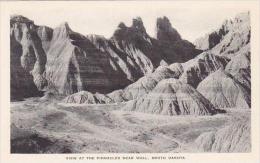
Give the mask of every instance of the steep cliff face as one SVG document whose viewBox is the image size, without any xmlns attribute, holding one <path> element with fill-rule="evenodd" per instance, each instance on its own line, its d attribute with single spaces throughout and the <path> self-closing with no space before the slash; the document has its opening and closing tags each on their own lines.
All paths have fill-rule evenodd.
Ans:
<svg viewBox="0 0 260 163">
<path fill-rule="evenodd" d="M 211 49 L 211 51 L 215 54 L 220 55 L 224 55 L 230 57 L 231 57 L 235 55 L 245 46 L 250 42 L 251 31 L 250 26 L 250 13 L 248 12 L 246 13 L 242 13 L 237 15 L 234 19 L 230 20 L 226 20 L 221 26 L 220 28 L 213 32 L 195 41 L 195 43 L 194 43 L 198 49 L 206 50 Z"/>
<path fill-rule="evenodd" d="M 195 89 L 191 86 L 183 83 L 176 79 L 164 79 L 158 83 L 154 89 L 148 94 L 141 98 L 139 98 L 128 103 L 123 109 L 126 110 L 136 111 L 155 114 L 170 115 L 211 115 L 217 113 L 217 111 L 214 106 Z"/>
<path fill-rule="evenodd" d="M 213 73 L 203 80 L 198 86 L 197 90 L 212 103 L 215 107 L 222 108 L 232 108 L 236 107 L 237 108 L 246 109 L 251 107 L 250 92 L 246 89 L 235 79 L 231 75 L 220 69 L 220 70 L 217 71 Z"/>
<path fill-rule="evenodd" d="M 188 84 L 196 88 L 199 86 L 198 90 L 216 106 L 220 108 L 225 107 L 238 107 L 249 108 L 251 104 L 251 98 L 250 94 L 251 90 L 250 53 L 250 42 L 239 50 L 236 54 L 227 56 L 218 54 L 217 56 L 214 51 L 210 50 L 204 52 L 195 57 L 195 58 L 183 63 L 175 63 L 167 66 L 161 66 L 152 73 L 146 75 L 124 89 L 115 91 L 106 95 L 113 101 L 119 102 L 142 98 L 151 92 L 161 80 L 169 78 L 179 78 L 180 82 Z M 169 34 L 165 34 L 166 36 L 162 33 L 157 37 L 163 40 L 175 40 L 180 38 L 174 30 L 168 30 L 174 33 L 172 36 Z M 211 78 L 211 74 L 217 74 L 217 70 L 221 71 L 223 74 L 212 79 L 207 78 Z M 219 90 L 220 85 L 224 87 Z M 225 85 L 225 83 L 229 83 L 229 85 Z M 172 39 L 168 38 L 169 35 Z"/>
<path fill-rule="evenodd" d="M 208 45 L 208 50 L 198 55 L 202 51 L 196 49 L 194 45 L 187 41 L 182 39 L 179 33 L 172 26 L 168 18 L 164 17 L 157 19 L 156 28 L 156 38 L 153 38 L 148 35 L 141 19 L 137 18 L 133 19 L 132 25 L 128 27 L 121 22 L 111 38 L 107 39 L 102 36 L 92 35 L 84 36 L 71 30 L 66 22 L 54 29 L 44 26 L 40 26 L 34 25 L 33 21 L 21 16 L 15 16 L 11 18 L 11 73 L 12 96 L 17 92 L 27 92 L 24 90 L 31 89 L 26 96 L 34 96 L 32 92 L 39 93 L 39 90 L 45 90 L 62 94 L 71 94 L 83 91 L 86 91 L 91 94 L 96 98 L 108 98 L 108 103 L 127 101 L 140 98 L 150 93 L 161 80 L 171 78 L 180 79 L 181 84 L 189 84 L 195 88 L 208 76 L 221 68 L 225 70 L 240 87 L 250 95 L 245 95 L 246 103 L 250 106 L 251 79 L 250 64 L 250 28 L 249 13 L 245 13 L 237 16 L 234 20 L 226 21 L 216 33 L 209 36 Z M 100 95 L 96 96 L 97 92 L 104 94 L 104 97 Z M 18 93 L 20 97 L 24 97 L 24 93 Z M 96 100 L 97 103 L 103 100 Z"/>
<path fill-rule="evenodd" d="M 128 27 L 123 23 L 119 24 L 113 35 L 110 39 L 106 39 L 102 37 L 94 35 L 87 36 L 98 49 L 105 52 L 110 55 L 113 60 L 115 65 L 122 71 L 126 74 L 127 78 L 132 81 L 135 81 L 141 77 L 145 74 L 152 72 L 159 64 L 162 58 L 158 50 L 154 48 L 153 39 L 147 34 L 141 18 L 133 19 L 132 26 Z"/>
<path fill-rule="evenodd" d="M 229 73 L 241 84 L 250 92 L 251 92 L 251 68 L 250 63 L 251 65 L 250 56 L 251 58 L 250 46 L 248 45 L 241 49 L 239 53 L 240 54 L 238 54 L 232 58 L 225 68 L 225 71 Z"/>
<path fill-rule="evenodd" d="M 171 42 L 175 42 L 180 40 L 181 38 L 180 34 L 178 33 L 176 29 L 172 28 L 172 26 L 168 18 L 166 17 L 161 17 L 163 18 L 158 18 L 157 20 L 156 29 L 157 33 L 156 34 L 156 38 L 161 41 Z"/>
<path fill-rule="evenodd" d="M 53 36 L 49 50 L 47 54 L 46 74 L 46 78 L 48 81 L 48 85 L 49 89 L 53 89 L 62 94 L 70 94 L 84 90 L 88 90 L 92 92 L 102 92 L 102 93 L 117 89 L 128 84 L 126 77 L 114 68 L 108 55 L 105 53 L 95 48 L 95 47 L 87 38 L 82 35 L 72 31 L 67 23 L 62 23 L 59 27 L 55 28 L 53 32 Z"/>
<path fill-rule="evenodd" d="M 159 18 L 157 19 L 156 28 L 156 37 L 158 41 L 157 43 L 162 54 L 166 59 L 167 62 L 170 63 L 178 62 L 180 63 L 185 62 L 193 58 L 197 55 L 203 51 L 196 49 L 194 45 L 188 41 L 187 40 L 183 40 L 177 30 L 173 28 L 168 18 L 164 16 L 165 17 Z"/>
<path fill-rule="evenodd" d="M 40 91 L 37 88 L 34 82 L 33 81 L 33 76 L 27 71 L 22 67 L 21 63 L 22 49 L 22 45 L 12 36 L 10 42 L 11 40 L 11 46 L 10 44 L 11 52 L 10 62 L 11 68 L 10 66 L 11 88 L 11 100 L 21 100 L 25 97 L 28 97 L 41 95 Z"/>
<path fill-rule="evenodd" d="M 230 61 L 222 66 L 215 67 L 217 69 L 221 67 L 224 71 L 220 70 L 213 75 L 209 75 L 206 79 L 201 82 L 198 87 L 198 90 L 216 106 L 221 107 L 232 107 L 249 108 L 251 105 L 251 81 L 250 56 L 251 52 L 250 47 L 250 17 L 249 13 L 243 13 L 237 15 L 233 20 L 229 20 L 224 22 L 221 28 L 210 34 L 206 38 L 208 37 L 208 45 L 209 45 L 206 49 L 216 57 L 222 56 L 228 58 Z M 205 42 L 203 38 L 199 38 Z"/>
<path fill-rule="evenodd" d="M 37 30 L 37 33 L 39 37 L 40 38 L 42 43 L 42 47 L 45 53 L 47 53 L 49 49 L 51 40 L 52 39 L 53 29 L 50 28 L 46 26 L 39 26 Z"/>
<path fill-rule="evenodd" d="M 118 27 L 114 33 L 111 39 L 111 41 L 117 48 L 125 53 L 132 61 L 138 65 L 142 65 L 141 70 L 143 74 L 147 72 L 152 72 L 153 68 L 158 66 L 161 60 L 163 59 L 158 50 L 158 49 L 155 48 L 154 43 L 154 39 L 153 39 L 147 34 L 141 18 L 137 17 L 138 18 L 133 19 L 132 24 L 129 28 L 122 23 L 120 23 Z"/>
<path fill-rule="evenodd" d="M 182 69 L 181 64 L 178 63 L 172 64 L 171 67 L 161 66 L 156 69 L 153 73 L 148 74 L 141 78 L 137 81 L 135 83 L 131 84 L 124 89 L 121 91 L 123 92 L 117 91 L 107 95 L 109 96 L 113 99 L 119 99 L 115 96 L 118 96 L 125 100 L 123 101 L 127 101 L 140 98 L 146 94 L 153 90 L 158 83 L 159 82 L 164 79 L 171 78 L 179 78 L 180 74 L 182 73 Z"/>
<path fill-rule="evenodd" d="M 47 83 L 43 75 L 45 70 L 46 59 L 46 55 L 42 45 L 41 39 L 38 34 L 38 32 L 41 27 L 37 26 L 30 20 L 22 16 L 12 16 L 10 20 L 11 56 L 11 95 L 12 99 L 17 96 L 26 97 L 32 95 L 38 94 L 38 92 L 46 87 Z M 27 88 L 29 90 L 26 92 Z"/>
<path fill-rule="evenodd" d="M 44 26 L 38 26 L 32 21 L 22 16 L 15 16 L 10 19 L 11 29 L 12 47 L 17 47 L 16 42 L 21 45 L 20 51 L 16 49 L 11 49 L 14 51 L 19 51 L 15 62 L 20 62 L 21 66 L 28 75 L 33 77 L 33 82 L 36 86 L 38 90 L 46 90 L 63 94 L 70 94 L 84 90 L 89 91 L 93 93 L 98 92 L 104 93 L 125 87 L 131 83 L 136 81 L 141 77 L 154 71 L 158 66 L 163 65 L 165 66 L 172 62 L 185 61 L 193 57 L 198 53 L 192 44 L 182 40 L 177 31 L 172 28 L 169 20 L 165 17 L 157 22 L 158 32 L 160 36 L 157 40 L 148 35 L 140 17 L 133 19 L 132 25 L 128 28 L 124 23 L 120 23 L 113 35 L 110 39 L 105 39 L 104 37 L 95 35 L 84 36 L 71 30 L 69 26 L 65 23 L 54 29 Z M 170 33 L 171 37 L 165 38 L 166 33 Z M 173 41 L 174 35 L 179 36 Z"/>
<path fill-rule="evenodd" d="M 115 64 L 126 74 L 129 80 L 135 81 L 146 74 L 154 71 L 154 69 L 161 65 L 165 66 L 172 63 L 179 62 L 184 62 L 196 56 L 201 51 L 195 49 L 194 45 L 193 45 L 187 41 L 181 39 L 180 35 L 171 25 L 169 21 L 166 17 L 162 18 L 158 18 L 157 23 L 157 29 L 156 31 L 158 36 L 156 40 L 148 35 L 144 26 L 141 18 L 137 18 L 133 19 L 132 25 L 128 28 L 124 23 L 120 23 L 117 28 L 112 37 L 108 40 L 99 36 L 92 35 L 88 37 L 97 48 L 103 51 L 108 53 L 114 60 Z M 166 37 L 167 34 L 170 37 Z M 176 39 L 172 39 L 176 36 Z"/>
<path fill-rule="evenodd" d="M 228 58 L 215 55 L 209 52 L 206 52 L 202 53 L 198 56 L 196 58 L 192 59 L 189 61 L 182 64 L 183 66 L 184 72 L 181 76 L 180 78 L 182 82 L 189 84 L 196 88 L 198 84 L 210 74 L 214 72 L 220 68 L 224 68 L 229 61 L 230 61 Z"/>
<path fill-rule="evenodd" d="M 153 73 L 148 74 L 141 78 L 137 81 L 127 86 L 126 88 L 114 91 L 110 93 L 102 95 L 100 94 L 91 94 L 90 92 L 80 93 L 76 93 L 69 96 L 63 101 L 66 103 L 76 103 L 80 104 L 85 103 L 85 104 L 90 103 L 112 103 L 123 102 L 131 100 L 140 98 L 148 93 L 153 90 L 157 83 L 164 79 L 171 78 L 178 78 L 182 72 L 182 68 L 181 64 L 177 63 L 175 63 L 169 66 L 170 67 L 162 66 L 158 67 Z M 80 99 L 81 100 L 76 100 L 76 99 Z"/>
</svg>

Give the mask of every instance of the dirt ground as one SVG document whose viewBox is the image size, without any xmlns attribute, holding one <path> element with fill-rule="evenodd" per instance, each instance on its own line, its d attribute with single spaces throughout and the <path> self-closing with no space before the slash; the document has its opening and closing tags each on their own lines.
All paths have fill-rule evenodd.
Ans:
<svg viewBox="0 0 260 163">
<path fill-rule="evenodd" d="M 250 118 L 250 110 L 230 108 L 225 114 L 219 114 L 212 116 L 166 116 L 123 111 L 119 109 L 126 104 L 102 105 L 70 105 L 59 103 L 55 101 L 42 101 L 37 98 L 32 98 L 24 101 L 16 102 L 11 102 L 11 152 L 14 153 L 109 153 L 138 153 L 197 152 L 197 149 L 193 145 L 196 138 L 201 134 L 205 132 L 214 131 L 231 123 L 237 119 L 243 117 Z"/>
</svg>

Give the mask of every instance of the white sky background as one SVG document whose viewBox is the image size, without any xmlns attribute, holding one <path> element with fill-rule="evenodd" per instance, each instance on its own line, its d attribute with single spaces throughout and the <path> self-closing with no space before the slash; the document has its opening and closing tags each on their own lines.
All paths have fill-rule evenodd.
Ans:
<svg viewBox="0 0 260 163">
<path fill-rule="evenodd" d="M 27 17 L 32 20 L 38 25 L 45 25 L 54 28 L 63 22 L 67 20 L 71 29 L 84 35 L 93 34 L 103 35 L 107 38 L 111 37 L 120 22 L 124 22 L 126 25 L 130 26 L 134 17 L 140 16 L 142 19 L 147 32 L 154 38 L 155 34 L 156 18 L 163 16 L 167 16 L 169 19 L 173 27 L 181 34 L 182 38 L 186 39 L 192 42 L 196 39 L 217 28 L 221 25 L 224 20 L 232 18 L 239 13 L 248 11 L 244 4 L 246 2 L 232 1 L 228 2 L 224 1 L 220 1 L 216 2 L 212 1 L 187 2 L 177 1 L 150 2 L 146 1 L 138 2 L 131 1 L 125 2 L 118 2 L 114 1 L 106 2 L 84 2 L 69 2 L 64 5 L 60 5 L 59 2 L 47 3 L 39 5 L 36 1 L 35 3 L 30 2 L 30 5 L 26 5 L 27 3 L 15 7 L 12 11 L 13 14 L 20 14 Z"/>
</svg>

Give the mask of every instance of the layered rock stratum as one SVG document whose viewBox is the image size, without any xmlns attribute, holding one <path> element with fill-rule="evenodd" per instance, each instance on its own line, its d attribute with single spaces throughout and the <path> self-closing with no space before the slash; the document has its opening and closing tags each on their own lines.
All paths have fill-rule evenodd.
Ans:
<svg viewBox="0 0 260 163">
<path fill-rule="evenodd" d="M 40 91 L 48 84 L 44 77 L 45 68 L 46 60 L 46 54 L 42 45 L 41 38 L 42 40 L 42 35 L 38 35 L 39 31 L 42 31 L 41 27 L 34 25 L 33 21 L 30 20 L 22 16 L 12 16 L 10 22 L 10 42 L 11 64 L 10 62 L 11 68 L 11 99 L 15 100 L 20 99 L 24 97 L 28 97 L 40 95 Z M 52 32 L 48 30 L 49 34 Z M 46 38 L 46 45 L 48 41 Z M 47 31 L 44 32 L 47 33 Z"/>
<path fill-rule="evenodd" d="M 219 70 L 211 74 L 198 85 L 197 90 L 212 103 L 215 107 L 222 108 L 242 108 L 242 109 L 251 107 L 250 94 L 250 92 L 241 85 L 234 77 L 227 73 L 223 70 L 219 69 Z"/>
<path fill-rule="evenodd" d="M 88 91 L 92 93 L 106 93 L 123 88 L 136 81 L 143 76 L 152 72 L 160 65 L 167 65 L 176 62 L 184 62 L 196 56 L 202 50 L 197 50 L 193 44 L 181 38 L 179 33 L 171 25 L 167 17 L 157 19 L 157 38 L 153 38 L 148 35 L 140 17 L 133 19 L 132 25 L 128 27 L 124 23 L 120 23 L 111 38 L 107 39 L 102 36 L 94 35 L 89 35 L 85 36 L 73 31 L 66 22 L 53 29 L 46 26 L 37 26 L 29 19 L 19 15 L 11 16 L 10 25 L 11 23 L 11 41 L 12 83 L 18 74 L 25 77 L 18 77 L 28 80 L 27 82 L 30 86 L 25 86 L 20 82 L 12 84 L 13 92 L 19 92 L 19 90 L 25 90 L 31 86 L 37 88 L 30 90 L 29 96 L 35 96 L 32 94 L 38 91 L 49 91 L 61 94 L 70 94 L 82 91 Z M 15 98 L 15 93 L 12 93 L 12 97 Z M 22 70 L 18 68 L 20 63 Z M 25 96 L 20 92 L 21 97 Z"/>
<path fill-rule="evenodd" d="M 146 74 L 138 80 L 124 88 L 101 96 L 87 93 L 89 95 L 83 98 L 81 94 L 74 94 L 65 99 L 66 103 L 116 103 L 129 101 L 124 109 L 133 111 L 137 111 L 149 113 L 173 115 L 184 114 L 194 114 L 201 115 L 214 114 L 220 108 L 251 108 L 251 84 L 250 55 L 250 40 L 246 40 L 242 45 L 241 40 L 245 39 L 244 34 L 250 33 L 248 13 L 239 15 L 233 20 L 229 21 L 234 23 L 232 25 L 225 23 L 222 28 L 228 29 L 226 33 L 221 34 L 223 38 L 213 45 L 203 52 L 195 57 L 185 62 L 164 65 L 159 67 L 150 73 Z M 170 23 L 167 18 L 159 18 L 157 21 L 157 39 L 164 43 L 169 42 L 173 43 L 182 38 L 176 30 L 172 28 Z M 236 37 L 230 40 L 232 42 L 227 47 L 232 49 L 237 44 L 241 47 L 233 54 L 222 51 L 217 52 L 222 44 L 224 47 L 226 37 L 232 37 Z M 172 84 L 165 84 L 167 80 L 172 81 L 177 80 Z M 238 30 L 242 30 L 239 35 L 240 39 L 236 34 Z M 176 91 L 182 92 L 180 98 Z M 70 100 L 70 98 L 75 99 L 81 99 L 80 101 Z M 139 28 L 145 33 L 144 28 L 140 27 Z M 159 85 L 160 82 L 164 83 Z M 125 29 L 125 26 L 121 24 Z"/>
<path fill-rule="evenodd" d="M 183 83 L 177 79 L 165 79 L 159 82 L 153 90 L 148 94 L 141 98 L 139 98 L 130 102 L 123 108 L 124 110 L 137 111 L 148 113 L 167 115 L 211 115 L 217 113 L 216 108 L 204 97 L 195 89 L 191 86 L 187 84 Z"/>
<path fill-rule="evenodd" d="M 195 141 L 195 145 L 198 149 L 199 151 L 204 152 L 215 152 L 228 153 L 232 152 L 236 153 L 245 152 L 250 152 L 251 150 L 251 142 L 250 129 L 251 131 L 250 119 L 247 118 L 243 119 L 239 118 L 228 125 L 216 131 L 208 132 L 206 132 L 200 135 Z"/>
<path fill-rule="evenodd" d="M 216 30 L 208 34 L 207 34 L 203 37 L 199 38 L 194 42 L 195 46 L 199 49 L 205 50 L 209 50 L 211 49 L 214 54 L 220 55 L 224 55 L 228 57 L 231 57 L 239 53 L 240 50 L 250 42 L 251 33 L 250 22 L 250 14 L 251 13 L 247 12 L 245 13 L 241 13 L 237 15 L 234 19 L 229 20 L 225 20 L 221 26 Z"/>
</svg>

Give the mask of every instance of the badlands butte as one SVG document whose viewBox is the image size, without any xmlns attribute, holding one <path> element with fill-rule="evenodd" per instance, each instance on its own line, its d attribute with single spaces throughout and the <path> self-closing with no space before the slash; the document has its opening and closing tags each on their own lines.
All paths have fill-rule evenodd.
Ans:
<svg viewBox="0 0 260 163">
<path fill-rule="evenodd" d="M 49 27 L 36 25 L 32 20 L 20 15 L 11 16 L 10 20 L 11 118 L 11 153 L 141 153 L 164 152 L 251 152 L 251 92 L 250 43 L 251 32 L 250 23 L 250 13 L 239 13 L 235 18 L 226 20 L 218 28 L 206 34 L 192 43 L 184 39 L 172 25 L 167 17 L 156 18 L 156 36 L 152 37 L 148 35 L 140 17 L 134 18 L 130 27 L 121 22 L 111 37 L 107 38 L 99 35 L 83 35 L 72 30 L 66 22 L 53 29 Z"/>
</svg>

